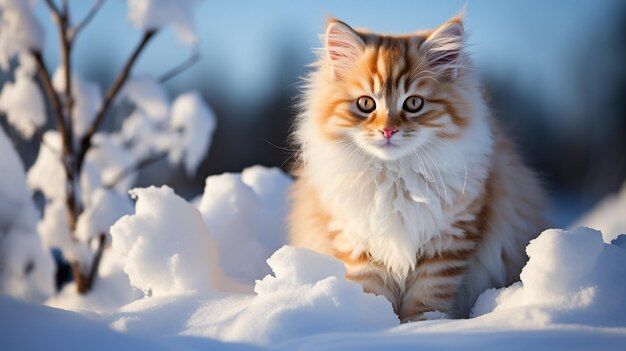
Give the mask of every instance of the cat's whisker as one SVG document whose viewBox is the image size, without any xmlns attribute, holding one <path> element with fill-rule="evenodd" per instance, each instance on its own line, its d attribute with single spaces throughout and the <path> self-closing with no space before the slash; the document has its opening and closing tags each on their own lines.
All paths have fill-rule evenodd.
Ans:
<svg viewBox="0 0 626 351">
<path fill-rule="evenodd" d="M 446 183 L 444 181 L 439 168 L 434 160 L 431 156 L 429 152 L 425 152 L 427 151 L 425 150 L 424 154 L 430 159 L 433 164 L 433 166 L 437 172 L 439 178 L 442 184 L 442 187 L 444 192 L 445 204 L 447 205 L 449 204 L 449 200 L 448 195 Z M 428 144 L 423 145 L 425 146 L 427 150 L 432 152 L 432 150 L 428 145 Z"/>
<path fill-rule="evenodd" d="M 437 195 L 440 199 L 441 197 L 441 191 L 439 187 L 439 185 L 437 181 L 434 173 L 431 168 L 427 158 L 425 157 L 423 157 L 423 161 L 424 160 L 426 165 L 429 170 L 431 179 L 434 183 L 437 191 Z M 423 153 L 420 152 L 423 156 L 427 156 L 425 150 L 421 150 L 425 152 Z M 435 167 L 435 165 L 432 166 Z"/>
<path fill-rule="evenodd" d="M 420 170 L 424 178 L 426 186 L 426 197 L 429 198 L 429 182 L 427 174 L 426 176 L 426 171 L 424 167 L 424 163 L 420 154 L 418 150 L 414 150 L 414 152 L 417 157 L 420 164 Z"/>
<path fill-rule="evenodd" d="M 430 79 L 434 81 L 438 84 L 440 84 L 439 80 L 438 80 L 435 78 L 431 76 L 425 76 L 422 78 Z"/>
<path fill-rule="evenodd" d="M 277 145 L 271 142 L 266 139 L 262 139 L 263 141 L 272 146 L 278 149 L 285 151 L 293 152 L 297 152 L 300 150 L 296 149 L 290 149 L 283 147 Z"/>
<path fill-rule="evenodd" d="M 453 151 L 453 155 L 463 163 L 464 171 L 464 179 L 461 193 L 460 198 L 464 198 L 465 196 L 466 184 L 467 186 L 468 172 L 467 163 L 463 153 L 459 151 L 457 146 L 452 144 L 452 146 L 439 137 L 435 137 L 432 139 L 433 143 L 432 145 L 438 149 L 444 145 L 451 146 L 451 150 Z"/>
</svg>

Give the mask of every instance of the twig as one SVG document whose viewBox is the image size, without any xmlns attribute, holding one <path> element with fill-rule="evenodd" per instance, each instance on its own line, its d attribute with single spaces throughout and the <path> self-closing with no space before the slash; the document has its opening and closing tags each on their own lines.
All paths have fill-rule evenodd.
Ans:
<svg viewBox="0 0 626 351">
<path fill-rule="evenodd" d="M 63 119 L 63 115 L 60 100 L 52 85 L 49 72 L 46 67 L 40 51 L 32 51 L 31 53 L 34 58 L 37 65 L 39 76 L 46 94 L 50 102 L 55 116 L 56 126 L 62 137 L 63 142 L 62 144 L 63 150 L 69 150 L 71 138 L 67 138 L 67 131 Z"/>
<path fill-rule="evenodd" d="M 60 15 L 60 11 L 57 6 L 56 6 L 52 0 L 45 0 L 45 2 L 49 9 L 52 13 L 57 20 Z"/>
<path fill-rule="evenodd" d="M 64 70 L 65 92 L 65 105 L 64 103 L 66 129 L 71 141 L 69 144 L 68 155 L 73 155 L 74 151 L 73 150 L 73 127 L 72 112 L 74 104 L 74 100 L 72 92 L 72 86 L 71 73 L 72 75 L 71 58 L 72 42 L 68 35 L 69 21 L 69 10 L 66 0 L 63 3 L 63 13 L 59 16 L 58 23 L 59 37 L 61 45 L 61 53 L 62 63 Z"/>
<path fill-rule="evenodd" d="M 114 179 L 104 186 L 109 189 L 114 187 L 121 181 L 128 176 L 134 173 L 138 172 L 142 169 L 147 167 L 163 159 L 167 156 L 167 153 L 161 153 L 146 158 L 124 169 L 118 173 Z"/>
<path fill-rule="evenodd" d="M 65 91 L 67 102 L 65 107 L 67 114 L 63 114 L 64 105 L 52 86 L 52 92 L 57 96 L 53 99 L 46 86 L 46 92 L 52 103 L 55 110 L 55 104 L 59 106 L 60 117 L 57 113 L 57 129 L 63 135 L 63 153 L 66 155 L 71 155 L 74 147 L 72 125 L 72 107 L 75 103 L 71 93 L 71 74 L 70 63 L 71 41 L 67 36 L 67 31 L 69 20 L 69 7 L 66 0 L 62 2 L 63 10 L 60 10 L 52 0 L 44 0 L 53 17 L 59 28 L 59 36 L 61 43 L 61 53 L 63 65 L 65 69 Z M 33 55 L 38 54 L 41 61 L 41 66 L 45 69 L 40 51 L 33 51 Z M 50 76 L 46 68 L 46 75 Z M 63 128 L 60 128 L 60 124 L 63 124 Z"/>
<path fill-rule="evenodd" d="M 35 60 L 45 93 L 50 101 L 55 115 L 56 127 L 62 137 L 62 163 L 67 176 L 66 183 L 66 189 L 67 193 L 66 200 L 66 204 L 68 211 L 68 221 L 73 234 L 75 227 L 79 211 L 75 193 L 75 169 L 72 162 L 69 160 L 68 155 L 71 155 L 72 145 L 72 137 L 68 134 L 68 130 L 64 122 L 60 100 L 52 85 L 49 73 L 43 61 L 43 57 L 39 51 L 31 51 Z"/>
<path fill-rule="evenodd" d="M 160 83 L 164 83 L 169 80 L 193 66 L 193 65 L 199 61 L 200 56 L 198 51 L 194 50 L 192 54 L 184 61 L 175 66 L 168 71 L 161 75 L 158 79 Z"/>
<path fill-rule="evenodd" d="M 95 15 L 99 10 L 105 2 L 107 0 L 95 0 L 91 8 L 87 14 L 77 25 L 70 29 L 69 33 L 69 38 L 73 41 L 78 33 L 93 19 Z"/>
<path fill-rule="evenodd" d="M 80 294 L 84 294 L 90 291 L 93 285 L 95 278 L 97 274 L 106 243 L 106 236 L 102 232 L 99 236 L 98 246 L 95 253 L 92 263 L 89 270 L 86 275 L 82 274 L 80 264 L 77 260 L 71 263 L 74 279 L 75 283 L 76 281 L 77 290 Z"/>
<path fill-rule="evenodd" d="M 145 32 L 139 44 L 135 49 L 122 69 L 112 85 L 107 92 L 105 99 L 97 113 L 95 118 L 86 133 L 81 140 L 76 161 L 76 169 L 80 172 L 87 152 L 91 145 L 91 140 L 93 136 L 103 122 L 107 112 L 115 98 L 126 81 L 131 71 L 134 64 L 146 45 L 154 36 L 157 32 L 157 30 L 150 30 Z"/>
</svg>

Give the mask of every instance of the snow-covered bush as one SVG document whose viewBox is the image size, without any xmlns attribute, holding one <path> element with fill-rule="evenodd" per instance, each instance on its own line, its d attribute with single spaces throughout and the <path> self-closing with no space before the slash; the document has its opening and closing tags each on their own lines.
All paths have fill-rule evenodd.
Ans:
<svg viewBox="0 0 626 351">
<path fill-rule="evenodd" d="M 109 227 L 122 216 L 133 211 L 127 192 L 132 185 L 137 171 L 159 159 L 166 159 L 172 167 L 182 166 L 187 174 L 193 175 L 207 152 L 216 123 L 214 114 L 197 92 L 193 91 L 171 98 L 161 84 L 188 65 L 188 61 L 161 77 L 133 76 L 132 71 L 136 60 L 162 27 L 171 25 L 182 43 L 190 47 L 196 58 L 196 38 L 193 27 L 193 13 L 200 0 L 128 0 L 128 19 L 137 28 L 143 31 L 143 36 L 111 85 L 105 91 L 97 83 L 86 80 L 72 68 L 71 54 L 76 38 L 105 2 L 95 0 L 91 9 L 81 21 L 72 24 L 68 5 L 45 0 L 59 33 L 61 64 L 52 70 L 47 68 L 42 52 L 44 33 L 33 12 L 35 0 L 0 0 L 0 68 L 8 72 L 13 66 L 14 78 L 5 83 L 0 92 L 0 111 L 21 136 L 40 145 L 36 161 L 27 173 L 26 181 L 31 190 L 41 192 L 45 199 L 43 217 L 37 226 L 37 213 L 25 189 L 19 200 L 28 203 L 21 212 L 30 226 L 16 228 L 4 235 L 0 268 L 4 272 L 41 271 L 31 267 L 39 262 L 33 258 L 26 260 L 26 247 L 46 244 L 36 249 L 48 258 L 48 248 L 58 248 L 71 264 L 75 287 L 81 294 L 90 290 L 97 275 L 104 250 L 109 244 Z M 121 102 L 129 102 L 134 108 L 119 130 L 108 132 L 100 129 L 112 106 Z M 55 124 L 54 130 L 40 130 L 46 123 L 46 102 L 50 106 Z M 3 284 L 3 291 L 13 291 L 13 295 L 23 295 L 17 283 Z M 0 218 L 15 216 L 10 208 L 0 205 Z M 21 164 L 8 162 L 1 167 L 20 168 Z M 23 187 L 19 180 L 11 186 Z M 8 234 L 19 231 L 30 235 Z"/>
<path fill-rule="evenodd" d="M 12 295 L 36 302 L 41 302 L 54 291 L 53 281 L 54 269 L 51 254 L 45 249 L 37 232 L 37 215 L 35 207 L 31 199 L 31 194 L 26 185 L 26 178 L 22 164 L 15 150 L 3 130 L 0 128 L 0 293 Z"/>
</svg>

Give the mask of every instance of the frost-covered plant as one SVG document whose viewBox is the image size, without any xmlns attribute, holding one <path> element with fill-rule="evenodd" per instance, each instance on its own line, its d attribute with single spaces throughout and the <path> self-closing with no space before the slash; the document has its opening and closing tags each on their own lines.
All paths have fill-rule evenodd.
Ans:
<svg viewBox="0 0 626 351">
<path fill-rule="evenodd" d="M 44 0 L 59 31 L 61 63 L 51 75 L 42 55 L 43 30 L 33 12 L 34 0 L 0 0 L 0 69 L 10 70 L 12 58 L 17 57 L 13 81 L 6 82 L 0 93 L 0 111 L 23 138 L 40 143 L 38 158 L 28 172 L 26 182 L 33 191 L 41 191 L 46 199 L 43 217 L 37 227 L 46 246 L 59 248 L 71 263 L 78 292 L 83 293 L 89 291 L 97 274 L 100 258 L 107 244 L 109 227 L 123 215 L 131 211 L 127 191 L 133 183 L 137 171 L 156 160 L 167 159 L 172 166 L 182 165 L 187 174 L 193 174 L 206 154 L 215 125 L 214 114 L 197 92 L 185 93 L 171 100 L 161 84 L 197 61 L 196 38 L 193 27 L 193 11 L 200 0 L 128 0 L 128 20 L 144 34 L 109 88 L 103 93 L 99 85 L 84 79 L 72 67 L 72 51 L 76 38 L 104 4 L 105 0 L 94 0 L 92 8 L 80 22 L 73 23 L 67 1 Z M 134 65 L 144 49 L 162 28 L 169 25 L 173 27 L 178 39 L 192 48 L 191 58 L 159 77 L 131 75 Z M 122 101 L 130 102 L 134 108 L 119 130 L 107 133 L 100 128 L 113 106 Z M 46 119 L 46 103 L 50 105 L 55 124 L 54 130 L 41 131 Z M 41 84 L 41 90 L 35 80 L 37 75 Z"/>
</svg>

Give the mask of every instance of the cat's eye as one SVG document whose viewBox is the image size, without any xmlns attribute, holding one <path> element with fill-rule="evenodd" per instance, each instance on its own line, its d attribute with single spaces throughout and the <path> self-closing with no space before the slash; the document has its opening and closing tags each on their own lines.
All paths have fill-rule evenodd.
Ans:
<svg viewBox="0 0 626 351">
<path fill-rule="evenodd" d="M 363 97 L 358 98 L 356 104 L 359 110 L 364 113 L 370 113 L 375 110 L 376 106 L 374 99 L 370 97 L 366 96 L 361 96 Z"/>
<path fill-rule="evenodd" d="M 415 95 L 411 96 L 410 96 L 404 101 L 403 108 L 404 110 L 411 113 L 415 113 L 420 111 L 423 107 L 424 105 L 424 101 L 422 97 Z"/>
</svg>

